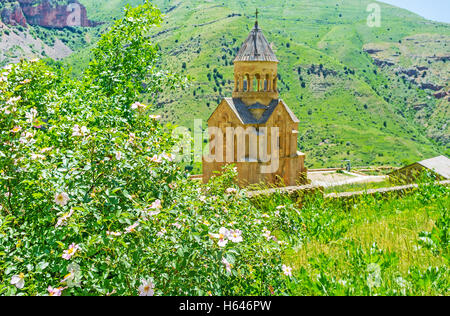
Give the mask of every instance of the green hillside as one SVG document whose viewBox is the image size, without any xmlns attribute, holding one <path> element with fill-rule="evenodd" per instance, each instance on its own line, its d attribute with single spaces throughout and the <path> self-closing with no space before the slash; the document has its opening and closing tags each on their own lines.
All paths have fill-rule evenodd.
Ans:
<svg viewBox="0 0 450 316">
<path fill-rule="evenodd" d="M 433 56 L 446 56 L 450 39 L 450 25 L 428 21 L 408 11 L 380 3 L 382 20 L 380 28 L 367 26 L 367 5 L 374 1 L 354 0 L 325 0 L 320 2 L 311 0 L 286 0 L 275 3 L 267 0 L 241 1 L 221 1 L 191 0 L 180 1 L 158 0 L 154 1 L 166 15 L 163 27 L 155 31 L 152 37 L 161 46 L 164 63 L 169 67 L 180 70 L 194 78 L 189 90 L 157 96 L 156 110 L 168 122 L 191 127 L 194 118 L 207 119 L 222 98 L 231 95 L 234 57 L 253 24 L 255 7 L 261 11 L 260 24 L 268 40 L 272 42 L 279 60 L 280 94 L 301 120 L 299 146 L 307 155 L 307 164 L 311 167 L 336 166 L 344 159 L 349 159 L 356 165 L 379 164 L 399 164 L 449 152 L 449 138 L 450 132 L 448 95 L 441 100 L 434 97 L 435 91 L 426 89 L 399 70 L 426 62 L 431 65 L 425 77 L 431 83 L 444 83 L 443 92 L 448 91 L 450 68 L 446 58 L 428 58 L 424 56 L 419 60 L 407 54 L 388 67 L 370 54 L 367 48 L 383 46 L 386 52 L 400 50 L 410 37 L 416 37 L 419 44 L 439 35 L 441 45 L 435 45 L 427 52 Z M 120 14 L 125 3 L 138 4 L 142 1 L 81 0 L 93 20 L 109 21 Z M 88 48 L 66 59 L 78 74 L 89 59 Z"/>
<path fill-rule="evenodd" d="M 230 62 L 240 42 L 232 31 L 244 36 L 248 19 L 235 15 L 225 17 L 208 30 L 199 15 L 201 34 L 197 34 L 192 20 L 205 9 L 180 6 L 173 8 L 190 21 L 187 28 L 177 19 L 172 25 L 180 28 L 153 34 L 160 39 L 164 55 L 159 59 L 159 47 L 148 40 L 150 27 L 163 21 L 161 13 L 146 0 L 109 27 L 92 51 L 92 59 L 81 78 L 69 72 L 57 61 L 25 58 L 0 70 L 0 296 L 199 296 L 224 297 L 223 311 L 280 311 L 280 304 L 270 305 L 274 296 L 450 296 L 450 198 L 449 181 L 437 182 L 437 175 L 427 171 L 407 177 L 416 183 L 395 188 L 396 179 L 361 177 L 340 172 L 309 174 L 312 186 L 271 189 L 269 182 L 239 188 L 238 181 L 249 177 L 230 164 L 206 183 L 193 179 L 172 154 L 180 139 L 172 134 L 173 127 L 152 114 L 154 109 L 135 100 L 142 97 L 142 91 L 168 91 L 184 84 L 186 77 L 167 71 L 166 65 L 197 76 L 191 88 L 183 94 L 159 94 L 158 109 L 169 122 L 174 119 L 188 124 L 191 118 L 207 115 L 214 108 L 217 95 L 229 93 Z M 439 118 L 426 117 L 427 113 L 447 115 L 439 110 L 446 100 L 443 96 L 446 57 L 437 51 L 445 44 L 441 35 L 411 35 L 392 45 L 384 39 L 364 46 L 360 54 L 346 48 L 360 37 L 352 36 L 352 27 L 341 26 L 333 33 L 324 33 L 313 45 L 291 39 L 288 29 L 270 35 L 278 45 L 277 54 L 283 60 L 281 78 L 283 92 L 302 120 L 302 147 L 309 151 L 311 165 L 333 164 L 343 157 L 354 157 L 359 162 L 391 162 L 404 157 L 411 158 L 423 148 L 431 155 L 439 147 L 420 134 L 419 124 L 438 124 Z M 196 303 L 183 298 L 176 303 L 160 305 L 168 311 L 208 313 L 220 310 L 220 303 Z M 68 60 L 80 72 L 89 56 L 83 50 Z M 402 98 L 437 99 L 419 108 L 400 102 Z M 429 52 L 409 48 L 426 41 L 438 67 L 429 61 Z M 220 7 L 210 8 L 216 17 L 231 11 Z M 385 173 L 389 168 L 369 168 L 367 174 Z M 105 31 L 104 26 L 86 30 L 86 35 Z M 258 53 L 270 52 L 265 41 Z M 229 296 L 248 297 L 231 303 Z M 393 70 L 395 62 L 409 68 Z M 284 173 L 290 173 L 293 167 L 285 163 Z M 337 53 L 324 53 L 327 48 Z M 423 87 L 420 92 L 412 84 Z"/>
</svg>

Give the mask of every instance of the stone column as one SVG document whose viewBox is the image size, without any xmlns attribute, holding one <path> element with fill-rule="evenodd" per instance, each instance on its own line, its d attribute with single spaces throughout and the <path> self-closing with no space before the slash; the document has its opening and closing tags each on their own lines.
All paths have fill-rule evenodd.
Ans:
<svg viewBox="0 0 450 316">
<path fill-rule="evenodd" d="M 292 157 L 297 155 L 298 147 L 297 149 L 298 134 L 299 134 L 298 130 L 294 129 L 292 129 L 291 136 L 291 143 L 290 156 Z"/>
</svg>

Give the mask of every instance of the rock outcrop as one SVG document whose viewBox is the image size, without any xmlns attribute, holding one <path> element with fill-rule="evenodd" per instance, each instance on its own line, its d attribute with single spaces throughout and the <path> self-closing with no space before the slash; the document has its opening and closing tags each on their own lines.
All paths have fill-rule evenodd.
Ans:
<svg viewBox="0 0 450 316">
<path fill-rule="evenodd" d="M 11 25 L 21 25 L 26 27 L 28 24 L 41 26 L 51 28 L 55 28 L 74 27 L 78 26 L 85 27 L 92 27 L 97 25 L 100 23 L 91 21 L 88 19 L 86 9 L 78 0 L 68 0 L 66 4 L 59 4 L 49 0 L 18 0 L 16 1 L 2 0 L 5 5 L 0 14 L 4 23 Z"/>
<path fill-rule="evenodd" d="M 422 83 L 420 86 L 421 88 L 425 90 L 428 89 L 434 91 L 439 91 L 444 88 L 443 86 L 434 84 L 432 83 Z"/>
<path fill-rule="evenodd" d="M 0 13 L 1 20 L 6 24 L 8 24 L 14 26 L 20 25 L 24 27 L 28 26 L 27 25 L 27 21 L 19 4 L 20 3 L 14 3 L 8 7 L 4 8 Z"/>
<path fill-rule="evenodd" d="M 437 99 L 442 99 L 444 98 L 449 94 L 445 91 L 441 91 L 439 92 L 434 94 L 434 97 Z"/>
</svg>

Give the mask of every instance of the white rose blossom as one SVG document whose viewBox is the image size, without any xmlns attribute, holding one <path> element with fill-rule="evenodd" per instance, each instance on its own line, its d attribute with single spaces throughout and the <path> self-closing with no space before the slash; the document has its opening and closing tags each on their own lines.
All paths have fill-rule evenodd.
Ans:
<svg viewBox="0 0 450 316">
<path fill-rule="evenodd" d="M 231 269 L 232 265 L 230 264 L 226 258 L 222 258 L 222 262 L 225 266 L 227 273 L 231 273 Z"/>
<path fill-rule="evenodd" d="M 141 284 L 138 289 L 139 291 L 139 296 L 153 296 L 154 294 L 154 289 L 155 285 L 153 283 L 151 279 L 145 280 L 146 279 L 142 279 L 141 282 Z"/>
<path fill-rule="evenodd" d="M 58 205 L 63 206 L 67 205 L 68 201 L 69 201 L 69 197 L 67 193 L 63 192 L 61 193 L 57 193 L 55 196 L 55 203 Z"/>
<path fill-rule="evenodd" d="M 291 277 L 292 275 L 292 268 L 288 266 L 284 265 L 282 265 L 282 270 L 284 275 L 287 276 Z"/>
<path fill-rule="evenodd" d="M 11 285 L 15 285 L 17 287 L 15 288 L 21 289 L 23 288 L 25 284 L 24 279 L 25 277 L 23 273 L 18 274 L 20 275 L 16 275 L 12 276 L 11 281 Z"/>
</svg>

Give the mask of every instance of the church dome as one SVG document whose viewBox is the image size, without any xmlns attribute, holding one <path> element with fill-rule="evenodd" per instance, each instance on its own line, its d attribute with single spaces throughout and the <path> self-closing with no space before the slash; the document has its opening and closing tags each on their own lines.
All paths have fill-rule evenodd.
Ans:
<svg viewBox="0 0 450 316">
<path fill-rule="evenodd" d="M 254 27 L 251 31 L 248 37 L 240 49 L 234 61 L 235 62 L 258 61 L 275 62 L 279 62 L 273 51 L 269 43 L 262 32 L 258 25 L 258 22 L 256 22 Z"/>
</svg>

